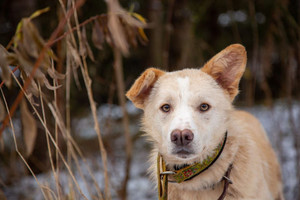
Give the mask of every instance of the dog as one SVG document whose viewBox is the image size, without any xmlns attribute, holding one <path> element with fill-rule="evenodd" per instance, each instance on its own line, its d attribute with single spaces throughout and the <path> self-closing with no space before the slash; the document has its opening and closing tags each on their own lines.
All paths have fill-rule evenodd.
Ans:
<svg viewBox="0 0 300 200">
<path fill-rule="evenodd" d="M 151 175 L 158 183 L 160 199 L 167 199 L 160 196 L 164 192 L 169 200 L 207 200 L 222 199 L 231 200 L 235 199 L 242 200 L 284 200 L 282 189 L 281 170 L 275 153 L 260 122 L 248 112 L 234 110 L 232 103 L 238 92 L 238 85 L 246 67 L 247 57 L 245 48 L 239 44 L 232 44 L 217 54 L 200 69 L 184 69 L 179 71 L 167 72 L 154 68 L 147 69 L 134 83 L 126 94 L 127 98 L 132 101 L 135 106 L 143 110 L 142 128 L 153 143 L 153 151 L 150 157 L 151 167 L 150 166 Z M 166 181 L 161 184 L 161 178 Z M 166 187 L 161 186 L 168 182 Z"/>
</svg>

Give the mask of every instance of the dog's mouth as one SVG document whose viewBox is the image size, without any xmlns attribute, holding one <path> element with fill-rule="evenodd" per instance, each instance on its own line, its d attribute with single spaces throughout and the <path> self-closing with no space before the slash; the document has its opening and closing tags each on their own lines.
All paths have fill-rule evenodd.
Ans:
<svg viewBox="0 0 300 200">
<path fill-rule="evenodd" d="M 174 149 L 172 153 L 173 154 L 181 158 L 188 158 L 195 153 L 190 149 L 185 147 L 178 147 Z"/>
</svg>

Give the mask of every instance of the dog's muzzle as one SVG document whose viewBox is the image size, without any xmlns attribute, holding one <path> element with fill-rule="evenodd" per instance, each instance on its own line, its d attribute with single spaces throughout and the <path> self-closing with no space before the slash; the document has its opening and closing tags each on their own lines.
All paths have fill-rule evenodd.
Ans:
<svg viewBox="0 0 300 200">
<path fill-rule="evenodd" d="M 186 158 L 190 155 L 194 153 L 194 152 L 195 151 L 191 150 L 190 145 L 194 138 L 194 135 L 192 131 L 188 129 L 181 130 L 177 129 L 173 130 L 170 137 L 172 144 L 173 142 L 174 146 L 172 153 L 182 158 Z"/>
<path fill-rule="evenodd" d="M 173 132 L 172 130 L 171 137 L 171 142 L 175 144 L 177 146 L 186 146 L 192 142 L 194 138 L 194 135 L 192 131 L 188 129 L 181 130 L 177 129 L 176 128 Z"/>
</svg>

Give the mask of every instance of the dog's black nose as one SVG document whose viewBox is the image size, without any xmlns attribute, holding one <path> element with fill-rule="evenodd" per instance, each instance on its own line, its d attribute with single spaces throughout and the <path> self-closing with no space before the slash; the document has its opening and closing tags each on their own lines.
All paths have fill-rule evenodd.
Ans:
<svg viewBox="0 0 300 200">
<path fill-rule="evenodd" d="M 193 140 L 194 136 L 194 135 L 191 130 L 187 129 L 181 130 L 183 131 L 176 129 L 173 132 L 172 130 L 171 137 L 171 141 L 175 144 L 180 146 L 184 146 L 189 144 Z"/>
</svg>

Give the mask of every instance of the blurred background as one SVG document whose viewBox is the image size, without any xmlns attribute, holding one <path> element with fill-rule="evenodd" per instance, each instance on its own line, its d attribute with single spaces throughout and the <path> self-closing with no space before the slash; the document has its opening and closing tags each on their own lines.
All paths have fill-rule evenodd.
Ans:
<svg viewBox="0 0 300 200">
<path fill-rule="evenodd" d="M 201 0 L 145 0 L 108 0 L 104 1 L 98 0 L 0 0 L 0 59 L 1 91 L 0 114 L 1 125 L 0 140 L 0 199 L 157 199 L 155 187 L 147 177 L 147 159 L 151 148 L 140 131 L 140 117 L 142 113 L 126 100 L 124 95 L 136 78 L 148 67 L 155 67 L 168 71 L 179 70 L 185 68 L 200 68 L 214 55 L 230 44 L 241 43 L 246 47 L 248 56 L 247 68 L 240 85 L 240 93 L 235 102 L 237 108 L 247 110 L 260 119 L 281 162 L 285 197 L 289 200 L 300 199 L 300 25 L 300 0 L 266 0 L 262 1 L 248 0 Z"/>
</svg>

